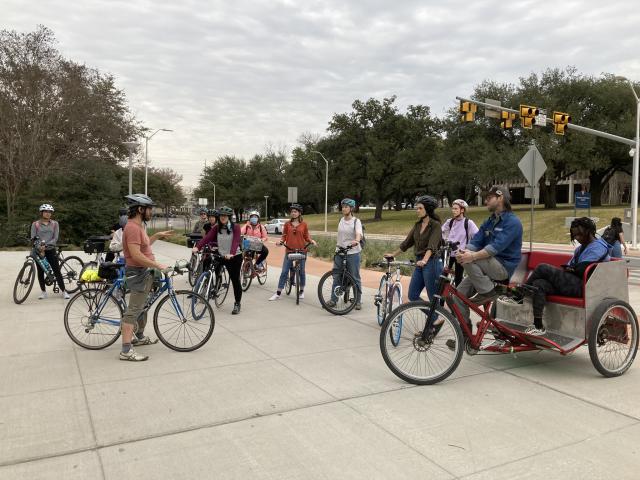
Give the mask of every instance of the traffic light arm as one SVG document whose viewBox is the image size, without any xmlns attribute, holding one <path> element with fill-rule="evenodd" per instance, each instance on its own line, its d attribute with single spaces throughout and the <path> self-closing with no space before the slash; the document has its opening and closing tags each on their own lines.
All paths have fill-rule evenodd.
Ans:
<svg viewBox="0 0 640 480">
<path fill-rule="evenodd" d="M 605 132 L 600 131 L 570 123 L 565 128 L 604 138 L 635 147 L 636 145 L 636 141 Z M 462 102 L 469 102 L 476 105 L 484 107 L 486 109 L 494 110 L 499 112 L 504 111 L 519 115 L 519 110 L 512 109 L 500 106 L 490 104 L 460 97 L 456 97 L 456 99 Z M 546 124 L 553 124 L 553 119 L 547 117 Z"/>
</svg>

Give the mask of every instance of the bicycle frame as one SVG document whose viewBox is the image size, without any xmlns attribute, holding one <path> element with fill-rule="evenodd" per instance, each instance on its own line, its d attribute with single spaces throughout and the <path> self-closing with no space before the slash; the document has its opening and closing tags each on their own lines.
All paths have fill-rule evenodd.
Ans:
<svg viewBox="0 0 640 480">
<path fill-rule="evenodd" d="M 347 252 L 354 247 L 348 246 L 350 247 L 338 247 L 336 254 L 341 257 L 341 264 L 337 272 L 334 268 L 334 273 L 340 276 L 340 285 L 344 285 L 344 280 L 346 276 L 350 279 L 357 291 L 358 297 L 361 297 L 362 293 L 361 287 L 357 283 L 355 279 L 347 269 Z"/>
</svg>

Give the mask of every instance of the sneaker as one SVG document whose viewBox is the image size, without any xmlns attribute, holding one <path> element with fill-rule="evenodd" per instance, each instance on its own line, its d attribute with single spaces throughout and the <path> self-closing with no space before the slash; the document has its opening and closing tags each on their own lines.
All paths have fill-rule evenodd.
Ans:
<svg viewBox="0 0 640 480">
<path fill-rule="evenodd" d="M 46 291 L 42 291 L 40 295 L 38 297 L 39 300 L 46 299 L 48 298 L 48 295 Z"/>
<path fill-rule="evenodd" d="M 119 357 L 120 360 L 127 361 L 132 361 L 137 362 L 144 361 L 148 360 L 149 357 L 145 355 L 138 354 L 132 347 L 129 351 L 130 352 L 125 353 L 121 351 Z"/>
<path fill-rule="evenodd" d="M 148 336 L 144 336 L 140 338 L 135 335 L 134 335 L 132 339 L 132 345 L 137 346 L 141 346 L 150 345 L 158 343 L 158 339 L 153 339 L 153 340 L 149 337 Z"/>
<path fill-rule="evenodd" d="M 525 331 L 526 334 L 534 336 L 542 336 L 546 335 L 546 330 L 544 327 L 540 328 L 538 328 L 534 325 L 530 325 Z"/>
<path fill-rule="evenodd" d="M 274 293 L 269 299 L 269 301 L 276 301 L 280 299 L 281 297 L 282 296 L 277 293 Z"/>
<path fill-rule="evenodd" d="M 241 306 L 240 303 L 234 303 L 234 306 L 232 311 L 232 315 L 236 315 L 240 313 Z"/>
<path fill-rule="evenodd" d="M 361 302 L 357 302 L 355 308 L 355 310 L 361 310 L 362 308 L 362 306 Z"/>
<path fill-rule="evenodd" d="M 65 291 L 61 293 L 63 294 L 62 295 L 63 299 L 70 299 L 70 295 Z"/>
<path fill-rule="evenodd" d="M 493 289 L 488 292 L 484 293 L 477 293 L 469 299 L 473 303 L 479 305 L 485 304 L 495 300 L 499 296 L 498 292 L 494 289 Z"/>
<path fill-rule="evenodd" d="M 299 297 L 299 299 L 304 299 L 304 292 L 300 292 Z"/>
<path fill-rule="evenodd" d="M 255 266 L 255 267 L 256 272 L 263 272 L 264 270 L 264 264 L 262 263 L 260 263 Z"/>
</svg>

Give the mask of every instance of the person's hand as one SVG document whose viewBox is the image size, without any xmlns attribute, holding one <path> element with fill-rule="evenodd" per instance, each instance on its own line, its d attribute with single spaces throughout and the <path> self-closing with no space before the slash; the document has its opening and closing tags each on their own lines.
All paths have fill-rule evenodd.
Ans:
<svg viewBox="0 0 640 480">
<path fill-rule="evenodd" d="M 469 251 L 465 250 L 462 250 L 457 253 L 456 258 L 458 262 L 458 263 L 463 264 L 472 263 L 474 260 L 474 252 Z"/>
<path fill-rule="evenodd" d="M 311 240 L 311 244 L 315 247 L 317 247 L 318 244 L 317 243 L 315 240 Z"/>
<path fill-rule="evenodd" d="M 281 240 L 279 241 L 277 241 L 276 244 L 277 246 L 281 246 L 285 243 Z"/>
<path fill-rule="evenodd" d="M 199 247 L 195 246 L 192 248 L 192 252 L 194 253 L 198 253 L 198 248 Z"/>
<path fill-rule="evenodd" d="M 229 260 L 233 258 L 233 256 L 231 255 L 226 255 L 225 254 L 224 259 Z"/>
<path fill-rule="evenodd" d="M 351 242 L 351 246 L 354 247 L 356 247 L 359 243 L 359 242 L 355 240 Z"/>
<path fill-rule="evenodd" d="M 158 232 L 155 234 L 157 237 L 158 238 L 166 238 L 172 235 L 173 235 L 174 231 L 173 230 L 170 230 L 166 231 Z"/>
<path fill-rule="evenodd" d="M 427 262 L 423 261 L 425 260 L 420 260 L 415 263 L 415 265 L 418 267 L 423 267 L 425 266 Z"/>
<path fill-rule="evenodd" d="M 157 267 L 158 270 L 164 270 L 168 268 L 170 268 L 166 265 L 162 264 L 158 264 Z"/>
</svg>

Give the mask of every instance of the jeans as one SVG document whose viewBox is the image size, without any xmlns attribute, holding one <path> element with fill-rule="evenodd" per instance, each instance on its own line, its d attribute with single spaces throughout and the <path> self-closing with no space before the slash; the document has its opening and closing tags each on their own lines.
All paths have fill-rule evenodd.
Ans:
<svg viewBox="0 0 640 480">
<path fill-rule="evenodd" d="M 443 264 L 441 258 L 435 258 L 432 256 L 424 267 L 417 267 L 415 268 L 410 281 L 408 296 L 409 300 L 412 301 L 419 300 L 422 290 L 426 287 L 427 292 L 430 299 L 437 293 L 438 280 L 443 270 Z M 422 260 L 422 256 L 416 256 L 416 261 Z"/>
<path fill-rule="evenodd" d="M 360 253 L 347 254 L 347 270 L 355 280 L 357 288 L 356 295 L 356 303 L 361 303 L 361 289 L 362 289 L 360 273 L 360 265 L 361 257 Z M 333 273 L 334 271 L 332 290 L 334 293 L 336 285 L 339 283 L 339 272 L 341 272 L 342 266 L 342 257 L 338 255 L 334 255 L 334 260 Z M 332 293 L 332 300 L 337 302 L 337 297 Z"/>
<path fill-rule="evenodd" d="M 622 258 L 622 249 L 620 241 L 616 240 L 618 241 L 615 241 L 612 247 L 610 255 L 614 258 Z"/>
<path fill-rule="evenodd" d="M 277 289 L 279 292 L 283 290 L 290 271 L 294 263 L 288 259 L 288 254 L 285 254 L 283 262 L 282 270 L 280 276 Z M 300 290 L 303 291 L 306 284 L 306 278 L 305 269 L 306 258 L 300 261 Z"/>
</svg>

